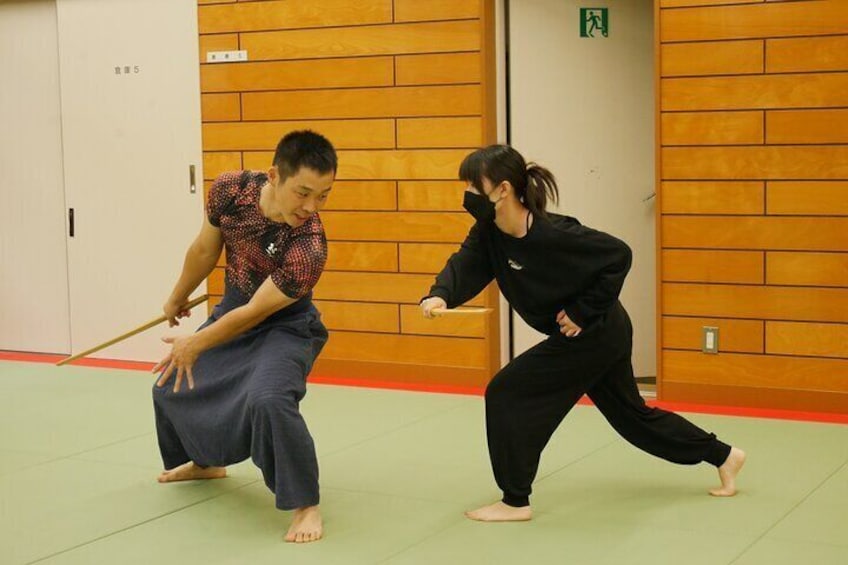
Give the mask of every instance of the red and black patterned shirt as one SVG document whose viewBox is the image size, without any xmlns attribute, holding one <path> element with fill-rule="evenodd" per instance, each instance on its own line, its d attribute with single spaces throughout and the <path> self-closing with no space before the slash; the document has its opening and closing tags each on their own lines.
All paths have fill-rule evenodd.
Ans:
<svg viewBox="0 0 848 565">
<path fill-rule="evenodd" d="M 265 173 L 250 171 L 235 171 L 221 174 L 214 182 L 210 189 L 207 204 L 207 216 L 211 224 L 221 230 L 225 245 L 227 261 L 226 274 L 227 284 L 234 287 L 250 298 L 269 275 L 282 293 L 291 298 L 302 298 L 317 284 L 327 259 L 327 241 L 319 215 L 314 214 L 301 226 L 294 228 L 285 223 L 272 221 L 263 215 L 259 205 L 261 187 L 269 180 Z"/>
</svg>

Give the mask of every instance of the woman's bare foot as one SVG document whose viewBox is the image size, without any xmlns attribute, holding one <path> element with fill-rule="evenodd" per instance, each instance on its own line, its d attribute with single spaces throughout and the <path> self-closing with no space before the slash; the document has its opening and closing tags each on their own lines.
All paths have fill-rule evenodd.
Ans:
<svg viewBox="0 0 848 565">
<path fill-rule="evenodd" d="M 488 522 L 523 521 L 529 521 L 532 517 L 531 506 L 519 507 L 512 507 L 500 501 L 493 504 L 479 508 L 475 510 L 466 512 L 465 516 L 472 520 Z"/>
<path fill-rule="evenodd" d="M 227 474 L 226 467 L 200 467 L 191 461 L 173 469 L 163 471 L 157 478 L 158 482 L 162 483 L 191 480 L 224 478 Z"/>
<path fill-rule="evenodd" d="M 721 482 L 721 487 L 709 491 L 712 496 L 723 497 L 727 497 L 734 496 L 737 492 L 735 485 L 735 479 L 745 462 L 746 458 L 745 452 L 733 446 L 729 455 L 725 462 L 718 468 L 718 471 Z"/>
<path fill-rule="evenodd" d="M 318 505 L 295 509 L 292 523 L 287 533 L 284 538 L 286 542 L 301 543 L 305 543 L 317 541 L 321 539 L 323 534 L 323 527 Z"/>
</svg>

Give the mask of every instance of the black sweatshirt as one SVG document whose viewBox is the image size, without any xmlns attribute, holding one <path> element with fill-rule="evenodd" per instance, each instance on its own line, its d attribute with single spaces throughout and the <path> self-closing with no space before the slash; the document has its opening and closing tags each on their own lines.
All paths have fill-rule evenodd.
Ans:
<svg viewBox="0 0 848 565">
<path fill-rule="evenodd" d="M 575 218 L 549 213 L 546 218 L 535 217 L 526 236 L 519 239 L 503 233 L 493 222 L 475 223 L 458 252 L 452 255 L 432 286 L 429 295 L 443 298 L 450 309 L 475 297 L 494 277 L 506 299 L 524 320 L 537 331 L 550 335 L 560 333 L 556 318 L 559 311 L 564 309 L 569 318 L 584 330 L 591 330 L 618 301 L 618 297 L 631 264 L 632 254 L 630 248 L 622 241 L 605 233 L 583 226 Z"/>
</svg>

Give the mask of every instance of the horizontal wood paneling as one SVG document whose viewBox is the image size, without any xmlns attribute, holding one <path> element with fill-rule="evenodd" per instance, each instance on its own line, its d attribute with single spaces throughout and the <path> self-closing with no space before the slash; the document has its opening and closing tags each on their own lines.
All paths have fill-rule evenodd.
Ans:
<svg viewBox="0 0 848 565">
<path fill-rule="evenodd" d="M 758 179 L 807 179 L 848 179 L 848 146 L 835 145 L 809 146 L 791 146 L 686 147 L 667 147 L 662 149 L 662 174 L 664 179 L 722 179 L 735 180 Z"/>
<path fill-rule="evenodd" d="M 702 318 L 663 316 L 662 321 L 662 343 L 665 348 L 676 349 L 701 350 L 703 337 L 702 336 L 704 326 L 719 328 L 718 348 L 722 352 L 763 353 L 764 349 L 764 322 L 759 320 L 742 320 L 711 318 Z"/>
<path fill-rule="evenodd" d="M 661 252 L 662 281 L 759 284 L 764 283 L 764 252 L 700 250 L 675 250 L 667 249 Z"/>
<path fill-rule="evenodd" d="M 478 117 L 455 117 L 451 118 L 421 118 L 397 119 L 397 148 L 455 148 L 459 147 L 476 148 L 482 144 L 482 119 Z"/>
<path fill-rule="evenodd" d="M 766 352 L 772 354 L 824 357 L 842 358 L 848 360 L 848 324 L 832 324 L 789 322 L 766 322 Z M 848 369 L 840 375 L 843 380 L 848 381 Z"/>
<path fill-rule="evenodd" d="M 453 86 L 421 86 L 382 88 L 255 93 L 243 94 L 243 111 L 245 120 L 257 120 L 328 118 L 419 117 L 432 116 L 464 116 L 481 114 L 481 100 L 480 85 L 457 85 Z M 371 62 L 377 59 L 363 59 Z"/>
<path fill-rule="evenodd" d="M 729 405 L 747 407 L 812 412 L 828 412 L 842 414 L 848 411 L 848 394 L 794 389 L 783 389 L 735 386 L 723 386 L 704 384 L 692 384 L 680 382 L 669 382 L 663 385 L 663 399 L 669 401 L 681 401 L 691 403 L 725 406 Z"/>
<path fill-rule="evenodd" d="M 665 216 L 662 220 L 662 246 L 667 247 L 729 249 L 746 249 L 797 250 L 824 251 L 831 250 L 848 251 L 848 218 L 760 217 Z"/>
<path fill-rule="evenodd" d="M 710 355 L 697 352 L 668 350 L 663 355 L 663 367 L 667 381 L 704 385 L 757 387 L 765 389 L 789 389 L 827 391 L 843 393 L 848 392 L 848 360 L 805 358 L 796 358 L 785 356 L 753 355 L 728 353 L 716 355 Z"/>
<path fill-rule="evenodd" d="M 219 63 L 201 66 L 200 73 L 201 91 L 205 93 L 214 92 L 249 92 L 258 91 L 389 86 L 393 83 L 393 62 L 391 57 L 373 57 L 367 58 L 309 60 L 299 61 Z M 253 116 L 245 110 L 243 119 L 279 119 L 309 117 L 317 117 L 313 115 L 278 115 L 280 109 L 274 109 L 277 113 L 260 116 Z M 382 117 L 386 114 L 377 114 L 369 117 Z M 249 107 L 245 99 L 245 108 Z"/>
<path fill-rule="evenodd" d="M 401 55 L 396 57 L 396 85 L 421 85 L 467 83 L 477 83 L 481 81 L 482 57 L 478 51 L 469 53 L 434 54 L 420 55 Z"/>
<path fill-rule="evenodd" d="M 322 321 L 331 332 L 348 330 L 387 333 L 398 333 L 400 328 L 398 308 L 397 304 L 388 304 L 353 302 L 315 301 L 316 306 L 322 314 Z"/>
<path fill-rule="evenodd" d="M 325 210 L 397 210 L 397 195 L 396 182 L 391 180 L 347 181 L 336 180 L 333 185 L 331 193 L 325 205 Z"/>
<path fill-rule="evenodd" d="M 434 276 L 423 274 L 399 274 L 348 272 L 325 271 L 315 289 L 315 297 L 319 300 L 332 300 L 418 304 L 421 298 L 427 295 L 434 281 Z M 468 302 L 469 305 L 482 306 L 484 302 L 484 292 Z"/>
<path fill-rule="evenodd" d="M 661 76 L 696 76 L 763 73 L 763 61 L 764 43 L 761 39 L 752 41 L 739 41 L 663 44 L 661 48 Z"/>
<path fill-rule="evenodd" d="M 463 194 L 467 183 L 460 181 L 428 181 L 401 181 L 398 185 L 398 206 L 400 210 L 421 211 L 462 211 Z M 458 173 L 458 164 L 454 175 L 454 178 Z"/>
<path fill-rule="evenodd" d="M 662 115 L 661 124 L 664 145 L 717 145 L 758 144 L 764 141 L 764 126 L 763 111 L 746 111 L 744 112 L 706 112 L 684 113 L 666 113 Z"/>
<path fill-rule="evenodd" d="M 459 250 L 459 244 L 406 243 L 402 243 L 399 247 L 400 272 L 417 273 L 430 273 L 435 274 L 441 272 L 450 256 Z"/>
<path fill-rule="evenodd" d="M 848 107 L 848 73 L 839 73 L 762 75 L 697 78 L 666 78 L 661 80 L 661 103 L 664 111 L 759 109 Z"/>
<path fill-rule="evenodd" d="M 205 63 L 207 59 L 207 53 L 210 51 L 230 51 L 239 49 L 239 39 L 238 34 L 216 34 L 214 35 L 201 35 L 199 43 L 200 57 L 201 64 Z"/>
<path fill-rule="evenodd" d="M 665 8 L 688 7 L 733 4 L 757 3 L 765 1 L 763 0 L 660 0 L 660 7 Z"/>
<path fill-rule="evenodd" d="M 236 121 L 240 119 L 241 112 L 239 94 L 235 93 L 229 93 L 225 94 L 201 94 L 201 113 L 203 122 L 228 121 Z"/>
<path fill-rule="evenodd" d="M 763 2 L 722 6 L 715 6 L 675 10 L 662 10 L 660 17 L 660 41 L 694 41 L 824 35 L 845 34 L 845 6 L 841 0 L 823 0 L 799 2 Z"/>
<path fill-rule="evenodd" d="M 848 68 L 848 35 L 839 36 L 813 37 L 786 39 L 766 39 L 766 55 L 765 64 L 766 72 L 772 73 L 787 72 L 842 71 Z"/>
<path fill-rule="evenodd" d="M 764 210 L 764 183 L 760 181 L 687 181 L 673 182 L 662 182 L 662 212 L 666 214 L 740 214 L 745 215 L 762 214 Z"/>
<path fill-rule="evenodd" d="M 461 242 L 466 236 L 473 222 L 473 218 L 468 214 L 463 213 L 449 214 L 382 212 L 322 212 L 322 219 L 328 233 L 335 239 L 351 241 L 363 240 L 368 241 L 429 242 Z"/>
<path fill-rule="evenodd" d="M 449 19 L 476 18 L 480 17 L 480 0 L 429 0 L 425 2 L 418 0 L 394 0 L 394 19 L 399 22 Z"/>
<path fill-rule="evenodd" d="M 382 243 L 368 242 L 353 242 L 332 241 L 328 242 L 328 257 L 326 269 L 331 270 L 358 271 L 398 272 L 398 244 L 393 242 Z"/>
<path fill-rule="evenodd" d="M 419 306 L 401 305 L 401 323 L 402 333 L 407 334 L 453 336 L 484 338 L 486 334 L 486 317 L 492 314 L 458 315 L 443 316 L 430 319 L 424 317 Z"/>
<path fill-rule="evenodd" d="M 766 142 L 772 144 L 815 144 L 848 143 L 848 109 L 839 110 L 804 110 L 770 111 L 766 113 L 766 131 L 768 132 Z"/>
<path fill-rule="evenodd" d="M 335 383 L 349 382 L 354 386 L 406 386 L 415 390 L 453 390 L 481 394 L 491 377 L 491 372 L 486 368 L 454 367 L 430 364 L 418 365 L 402 362 L 397 363 L 360 361 L 347 359 L 329 359 L 322 355 L 316 362 L 310 377 L 313 382 L 319 382 L 323 379 L 328 379 Z"/>
<path fill-rule="evenodd" d="M 439 150 L 428 150 L 364 151 L 348 151 L 340 152 L 340 165 L 337 177 L 341 179 L 361 179 L 365 178 L 410 180 L 421 179 L 455 179 L 459 164 L 469 151 L 449 149 Z"/>
<path fill-rule="evenodd" d="M 395 130 L 394 121 L 390 119 L 369 119 L 367 120 L 344 120 L 289 121 L 213 123 L 203 124 L 202 131 L 204 148 L 208 151 L 247 150 L 265 150 L 276 147 L 281 137 L 293 131 L 307 129 L 318 132 L 332 140 L 333 145 L 339 149 L 393 148 L 395 144 Z"/>
<path fill-rule="evenodd" d="M 767 213 L 778 215 L 848 215 L 848 180 L 841 181 L 769 181 L 767 185 Z"/>
<path fill-rule="evenodd" d="M 198 8 L 199 31 L 203 34 L 237 31 L 243 32 L 261 30 L 339 26 L 365 24 L 390 23 L 392 19 L 392 0 L 370 0 L 366 2 L 351 2 L 347 0 L 323 0 L 319 2 L 294 2 L 286 0 L 250 2 L 217 6 L 202 6 Z"/>
<path fill-rule="evenodd" d="M 322 357 L 355 361 L 375 361 L 393 363 L 427 364 L 474 368 L 486 368 L 486 350 L 482 339 L 443 337 L 335 331 L 322 352 Z"/>
<path fill-rule="evenodd" d="M 466 51 L 479 49 L 479 20 L 445 21 L 431 23 L 418 23 L 336 28 L 329 32 L 325 29 L 293 30 L 241 34 L 241 49 L 246 49 L 251 60 L 305 59 L 443 52 Z"/>
<path fill-rule="evenodd" d="M 782 287 L 665 283 L 663 287 L 664 314 L 707 317 L 825 322 L 848 323 L 848 289 L 797 287 Z"/>
<path fill-rule="evenodd" d="M 203 173 L 204 179 L 213 180 L 218 177 L 221 173 L 241 169 L 242 165 L 241 153 L 237 152 L 203 152 Z"/>
<path fill-rule="evenodd" d="M 766 283 L 773 285 L 796 285 L 842 287 L 848 287 L 848 253 L 801 253 L 769 251 L 767 255 Z"/>
</svg>

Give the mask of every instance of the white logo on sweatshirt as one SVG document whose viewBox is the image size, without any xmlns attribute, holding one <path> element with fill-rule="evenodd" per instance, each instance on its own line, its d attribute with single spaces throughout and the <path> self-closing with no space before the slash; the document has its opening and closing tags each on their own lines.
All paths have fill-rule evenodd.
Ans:
<svg viewBox="0 0 848 565">
<path fill-rule="evenodd" d="M 523 266 L 512 259 L 508 259 L 508 263 L 511 268 L 515 270 L 519 271 L 523 269 Z"/>
</svg>

